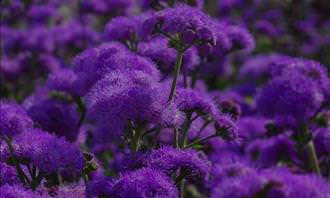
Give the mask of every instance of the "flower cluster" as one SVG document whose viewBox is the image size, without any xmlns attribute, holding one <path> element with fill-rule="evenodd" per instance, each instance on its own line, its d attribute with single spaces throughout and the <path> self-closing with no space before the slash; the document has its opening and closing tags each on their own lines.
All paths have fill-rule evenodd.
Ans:
<svg viewBox="0 0 330 198">
<path fill-rule="evenodd" d="M 106 198 L 294 198 L 330 198 L 330 79 L 329 75 L 330 29 L 329 5 L 327 1 L 221 0 L 70 0 L 66 1 L 54 0 L 12 0 L 2 2 L 0 7 L 1 77 L 0 100 L 0 198 Z"/>
</svg>

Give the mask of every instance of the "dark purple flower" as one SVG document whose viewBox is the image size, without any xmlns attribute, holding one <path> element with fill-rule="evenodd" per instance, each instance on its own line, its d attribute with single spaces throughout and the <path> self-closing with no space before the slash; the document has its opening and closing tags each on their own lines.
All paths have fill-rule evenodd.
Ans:
<svg viewBox="0 0 330 198">
<path fill-rule="evenodd" d="M 121 41 L 123 42 L 131 40 L 137 39 L 137 33 L 140 21 L 138 17 L 121 17 L 123 16 L 114 18 L 105 26 L 104 37 L 106 41 Z"/>
<path fill-rule="evenodd" d="M 131 8 L 134 4 L 134 0 L 83 0 L 82 2 L 81 0 L 81 5 L 82 11 L 94 13 L 100 15 L 110 14 L 112 16 L 125 15 L 129 13 Z"/>
<path fill-rule="evenodd" d="M 19 182 L 19 178 L 17 174 L 16 170 L 14 166 L 10 166 L 4 163 L 0 162 L 0 186 L 3 186 L 5 184 L 18 184 Z"/>
<path fill-rule="evenodd" d="M 76 90 L 74 86 L 75 86 L 75 82 L 77 77 L 75 73 L 70 69 L 62 68 L 52 73 L 48 78 L 47 87 L 52 90 L 64 92 L 74 95 Z"/>
<path fill-rule="evenodd" d="M 195 7 L 201 9 L 203 9 L 204 0 L 196 0 L 184 1 L 180 0 L 176 1 L 164 0 L 142 0 L 141 3 L 140 3 L 143 10 L 156 9 L 156 10 L 161 8 L 166 7 L 173 6 L 177 4 L 182 4 L 184 3 L 190 6 Z"/>
<path fill-rule="evenodd" d="M 43 193 L 43 195 L 28 189 L 25 189 L 23 186 L 19 185 L 11 185 L 5 184 L 0 187 L 0 193 L 1 197 L 6 198 L 49 198 L 51 197 Z"/>
<path fill-rule="evenodd" d="M 138 53 L 144 56 L 151 58 L 160 68 L 165 74 L 170 73 L 173 68 L 175 64 L 176 58 L 176 53 L 175 49 L 169 47 L 168 44 L 168 40 L 165 38 L 161 37 L 157 37 L 157 38 L 151 40 L 147 42 L 140 42 L 138 46 Z M 191 70 L 195 68 L 200 63 L 200 59 L 198 55 L 197 50 L 193 47 L 187 50 L 184 54 L 183 59 L 182 66 L 184 70 Z"/>
<path fill-rule="evenodd" d="M 25 99 L 24 104 L 25 109 L 27 110 L 28 114 L 42 129 L 61 137 L 65 137 L 68 141 L 74 141 L 78 135 L 79 129 L 78 131 L 79 114 L 77 108 L 75 104 L 61 99 L 52 98 L 51 93 L 47 88 L 41 87 L 36 90 L 34 94 L 29 97 Z"/>
<path fill-rule="evenodd" d="M 91 181 L 89 181 L 86 187 L 86 196 L 89 197 L 107 197 L 111 196 L 111 192 L 113 184 L 113 180 L 109 178 L 102 176 L 97 176 L 99 177 L 95 178 Z"/>
<path fill-rule="evenodd" d="M 182 174 L 187 178 L 191 180 L 206 180 L 208 179 L 211 167 L 209 162 L 204 154 L 199 152 L 192 149 L 180 150 L 172 147 L 166 146 L 159 149 L 151 151 L 150 153 L 146 154 L 146 156 L 143 160 L 144 165 L 153 169 L 156 169 L 170 176 L 171 174 L 176 173 L 176 171 L 180 170 L 180 174 Z"/>
<path fill-rule="evenodd" d="M 297 151 L 296 151 L 294 142 L 286 136 L 284 135 L 281 135 L 267 139 L 258 139 L 250 143 L 246 148 L 246 152 L 248 156 L 250 156 L 251 160 L 256 161 L 260 166 L 264 167 L 268 167 L 276 165 L 278 162 L 285 161 L 295 161 L 297 158 Z"/>
<path fill-rule="evenodd" d="M 128 197 L 135 198 L 178 198 L 178 191 L 176 187 L 169 177 L 156 170 L 148 168 L 143 168 L 136 171 L 126 173 L 122 175 L 119 179 L 114 182 L 112 189 L 112 196 L 110 197 L 117 198 L 124 198 Z"/>
<path fill-rule="evenodd" d="M 216 42 L 216 36 L 215 25 L 211 18 L 198 9 L 187 6 L 180 5 L 174 8 L 171 8 L 160 11 L 153 14 L 145 20 L 142 28 L 141 33 L 142 38 L 150 37 L 152 33 L 160 31 L 169 34 L 179 34 L 183 41 L 190 44 L 196 41 L 204 43 L 198 46 L 204 49 L 209 44 L 211 48 Z M 159 28 L 159 30 L 156 29 Z"/>
<path fill-rule="evenodd" d="M 321 105 L 324 99 L 320 86 L 313 80 L 297 72 L 288 72 L 281 76 L 274 77 L 273 79 L 264 86 L 258 98 L 257 104 L 258 110 L 266 116 L 272 118 L 276 119 L 277 123 L 282 126 L 291 127 L 295 128 L 307 121 L 318 109 Z"/>
</svg>

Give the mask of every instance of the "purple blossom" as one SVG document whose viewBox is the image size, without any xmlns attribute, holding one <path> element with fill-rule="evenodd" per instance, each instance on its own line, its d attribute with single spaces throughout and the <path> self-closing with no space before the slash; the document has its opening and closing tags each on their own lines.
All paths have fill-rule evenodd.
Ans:
<svg viewBox="0 0 330 198">
<path fill-rule="evenodd" d="M 22 159 L 28 159 L 35 166 L 40 170 L 47 174 L 50 174 L 56 172 L 60 172 L 69 173 L 75 176 L 80 175 L 84 165 L 84 159 L 79 149 L 63 139 L 59 138 L 44 131 L 37 129 L 24 132 L 14 138 L 13 141 L 14 153 L 17 158 Z M 2 154 L 2 160 L 6 160 L 9 155 L 8 147 L 5 147 Z"/>
<path fill-rule="evenodd" d="M 144 56 L 151 58 L 160 68 L 165 74 L 170 72 L 173 68 L 175 64 L 176 58 L 176 53 L 175 49 L 169 47 L 168 44 L 168 40 L 165 38 L 161 37 L 157 37 L 147 42 L 140 42 L 138 46 L 138 53 Z M 187 50 L 184 54 L 183 59 L 183 68 L 185 71 L 188 70 L 192 70 L 196 68 L 200 62 L 200 59 L 197 52 L 196 48 L 192 47 Z"/>
<path fill-rule="evenodd" d="M 77 78 L 76 74 L 70 69 L 62 68 L 64 69 L 60 69 L 52 73 L 48 78 L 47 87 L 52 90 L 64 92 L 74 95 L 75 95 L 76 90 L 74 86 L 75 86 L 75 82 Z"/>
<path fill-rule="evenodd" d="M 148 168 L 143 168 L 136 171 L 130 172 L 124 174 L 118 179 L 114 183 L 112 189 L 112 197 L 117 198 L 131 197 L 134 198 L 178 198 L 178 191 L 176 187 L 169 177 L 156 170 Z"/>
<path fill-rule="evenodd" d="M 307 121 L 317 110 L 321 105 L 324 99 L 322 92 L 322 90 L 317 83 L 311 79 L 307 77 L 296 72 L 288 72 L 286 75 L 280 76 L 275 77 L 269 82 L 264 86 L 258 98 L 257 104 L 258 106 L 258 110 L 266 116 L 273 118 L 282 126 L 297 127 L 301 124 Z"/>
<path fill-rule="evenodd" d="M 283 135 L 278 136 L 267 139 L 258 139 L 250 143 L 246 148 L 246 152 L 248 156 L 250 156 L 251 160 L 257 161 L 258 165 L 259 165 L 263 167 L 267 167 L 275 165 L 279 162 L 284 161 L 295 161 L 297 158 L 297 151 L 296 151 L 294 142 L 287 137 Z"/>
<path fill-rule="evenodd" d="M 19 182 L 19 178 L 17 174 L 16 169 L 12 166 L 10 166 L 4 163 L 0 162 L 0 186 L 2 186 L 6 184 L 18 184 Z"/>
<path fill-rule="evenodd" d="M 200 45 L 198 46 L 205 50 L 208 45 L 215 45 L 216 39 L 215 27 L 214 23 L 211 18 L 198 9 L 187 6 L 180 5 L 174 8 L 171 8 L 160 11 L 153 14 L 147 19 L 145 21 L 142 28 L 141 33 L 142 38 L 148 37 L 154 32 L 161 31 L 170 34 L 179 34 L 185 42 L 189 44 L 197 41 L 201 41 L 206 44 Z M 159 26 L 159 30 L 157 30 L 156 26 Z"/>
<path fill-rule="evenodd" d="M 19 185 L 11 185 L 5 184 L 0 187 L 0 193 L 1 197 L 12 198 L 49 198 L 51 197 L 45 194 L 44 195 L 38 194 L 38 193 L 28 189 L 25 189 L 23 186 Z"/>
<path fill-rule="evenodd" d="M 27 98 L 24 102 L 24 106 L 27 111 L 29 116 L 33 119 L 33 121 L 39 125 L 42 129 L 61 137 L 65 137 L 68 141 L 74 141 L 78 135 L 79 129 L 78 131 L 79 114 L 76 105 L 67 101 L 64 99 L 55 99 L 50 96 L 51 92 L 46 88 L 42 87 L 36 90 L 35 94 Z"/>
<path fill-rule="evenodd" d="M 137 37 L 136 33 L 137 33 L 140 21 L 140 18 L 136 17 L 124 17 L 120 16 L 120 17 L 113 18 L 106 26 L 105 28 L 104 37 L 106 41 L 121 41 L 123 42 L 131 40 L 137 39 Z"/>
<path fill-rule="evenodd" d="M 210 163 L 206 157 L 203 153 L 199 153 L 193 149 L 181 150 L 173 148 L 174 147 L 165 146 L 159 149 L 154 150 L 147 154 L 142 163 L 146 166 L 151 168 L 156 169 L 170 176 L 172 174 L 179 170 L 187 178 L 191 180 L 207 180 L 209 176 L 210 170 Z"/>
<path fill-rule="evenodd" d="M 11 137 L 15 136 L 19 134 L 32 128 L 33 126 L 33 122 L 24 109 L 24 108 L 17 104 L 13 102 L 0 101 L 0 106 L 0 133 L 1 137 L 3 135 Z"/>
<path fill-rule="evenodd" d="M 113 180 L 109 178 L 101 176 L 97 176 L 99 177 L 95 178 L 87 184 L 86 191 L 87 198 L 88 197 L 111 196 L 111 192 L 113 185 Z"/>
<path fill-rule="evenodd" d="M 100 79 L 86 96 L 86 104 L 88 112 L 88 116 L 98 122 L 99 131 L 111 131 L 111 134 L 122 134 L 129 121 L 132 121 L 137 123 L 143 123 L 147 122 L 152 123 L 159 123 L 165 125 L 175 125 L 180 117 L 180 115 L 175 106 L 167 103 L 168 92 L 163 89 L 161 84 L 155 81 L 153 77 L 141 71 L 133 71 L 124 70 L 120 71 L 115 71 L 111 72 L 101 80 Z"/>
</svg>

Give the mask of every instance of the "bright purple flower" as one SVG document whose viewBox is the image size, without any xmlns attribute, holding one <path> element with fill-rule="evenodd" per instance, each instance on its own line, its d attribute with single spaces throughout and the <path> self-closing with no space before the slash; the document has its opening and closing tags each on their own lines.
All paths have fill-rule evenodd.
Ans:
<svg viewBox="0 0 330 198">
<path fill-rule="evenodd" d="M 169 177 L 156 170 L 148 168 L 143 168 L 136 171 L 126 173 L 122 175 L 119 179 L 114 182 L 112 189 L 112 196 L 110 197 L 117 198 L 124 198 L 128 197 L 135 198 L 178 198 L 178 191 L 176 187 Z"/>
<path fill-rule="evenodd" d="M 63 139 L 59 138 L 44 131 L 35 129 L 28 131 L 24 132 L 14 138 L 12 143 L 14 148 L 14 153 L 17 158 L 22 159 L 28 159 L 35 166 L 46 174 L 51 174 L 57 172 L 69 173 L 74 176 L 80 175 L 84 165 L 84 159 L 79 149 L 73 145 Z M 5 147 L 2 153 L 2 160 L 6 160 L 10 155 L 7 147 Z"/>
<path fill-rule="evenodd" d="M 73 62 L 74 67 L 74 71 L 77 76 L 76 86 L 80 94 L 83 95 L 93 86 L 95 82 L 114 70 L 133 70 L 142 71 L 147 73 L 155 79 L 159 79 L 159 72 L 155 64 L 149 59 L 135 54 L 131 52 L 123 45 L 119 43 L 107 43 L 95 48 L 89 49 L 77 56 Z"/>
<path fill-rule="evenodd" d="M 180 150 L 172 147 L 166 146 L 159 149 L 151 151 L 150 153 L 147 153 L 145 158 L 144 158 L 142 163 L 146 166 L 151 168 L 156 169 L 170 176 L 171 174 L 176 173 L 176 171 L 180 170 L 182 174 L 185 174 L 185 177 L 191 180 L 206 180 L 208 179 L 211 167 L 209 162 L 206 157 L 203 153 L 199 153 L 192 149 Z"/>
<path fill-rule="evenodd" d="M 178 88 L 176 96 L 175 101 L 178 107 L 181 111 L 194 111 L 208 114 L 213 115 L 215 115 L 219 113 L 219 109 L 210 96 L 203 92 L 192 89 Z"/>
<path fill-rule="evenodd" d="M 0 136 L 4 135 L 10 137 L 12 137 L 30 129 L 33 127 L 33 122 L 25 110 L 21 106 L 17 104 L 12 102 L 0 101 Z"/>
<path fill-rule="evenodd" d="M 163 125 L 173 125 L 177 123 L 180 116 L 174 104 L 168 104 L 167 100 L 168 96 L 168 91 L 151 76 L 141 71 L 118 70 L 108 73 L 103 79 L 99 80 L 86 96 L 86 104 L 89 117 L 98 122 L 99 131 L 107 131 L 109 135 L 112 134 L 121 135 L 130 120 L 136 123 L 159 123 Z"/>
</svg>

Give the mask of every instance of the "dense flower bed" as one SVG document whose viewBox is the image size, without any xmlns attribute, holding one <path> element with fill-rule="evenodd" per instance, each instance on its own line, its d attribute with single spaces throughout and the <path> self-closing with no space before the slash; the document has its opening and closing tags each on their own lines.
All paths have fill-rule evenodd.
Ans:
<svg viewBox="0 0 330 198">
<path fill-rule="evenodd" d="M 329 1 L 223 0 L 56 0 L 40 1 L 6 0 L 0 3 L 1 27 L 0 175 L 0 198 L 94 198 L 98 197 L 123 198 L 330 198 L 330 80 L 329 76 L 330 56 L 330 5 Z"/>
</svg>

